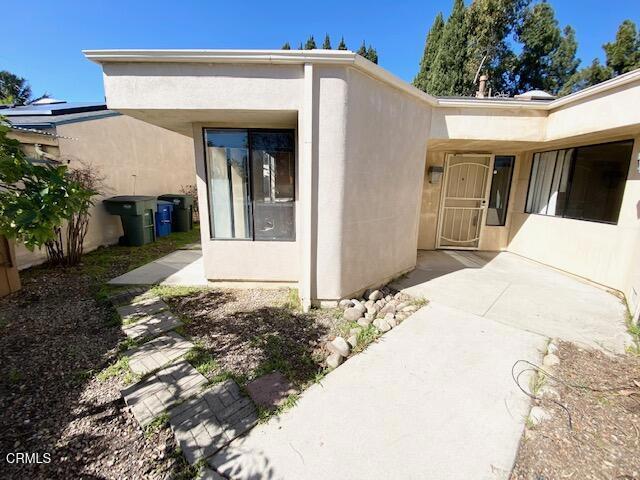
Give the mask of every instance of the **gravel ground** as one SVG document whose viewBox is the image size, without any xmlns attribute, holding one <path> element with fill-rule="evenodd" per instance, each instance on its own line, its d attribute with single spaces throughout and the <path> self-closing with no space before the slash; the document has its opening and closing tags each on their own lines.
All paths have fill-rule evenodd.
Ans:
<svg viewBox="0 0 640 480">
<path fill-rule="evenodd" d="M 338 332 L 341 321 L 336 310 L 314 310 L 308 314 L 301 313 L 290 305 L 289 291 L 285 289 L 209 289 L 188 294 L 184 296 L 166 297 L 173 311 L 186 318 L 185 333 L 202 346 L 215 359 L 216 367 L 214 374 L 228 372 L 242 380 L 252 379 L 262 374 L 275 370 L 281 371 L 299 388 L 312 379 L 324 369 L 321 364 L 326 354 L 323 350 L 324 343 Z"/>
<path fill-rule="evenodd" d="M 549 380 L 548 385 L 558 391 L 560 403 L 567 407 L 573 422 L 573 429 L 569 430 L 566 412 L 555 404 L 544 399 L 540 405 L 551 415 L 549 419 L 527 429 L 520 446 L 516 463 L 512 475 L 512 480 L 599 479 L 627 480 L 640 478 L 640 357 L 633 355 L 608 356 L 598 351 L 585 350 L 569 343 L 560 343 L 558 355 L 562 361 L 553 374 L 569 385 L 576 385 L 589 388 L 576 388 Z"/>
<path fill-rule="evenodd" d="M 112 323 L 114 311 L 108 303 L 96 300 L 92 292 L 90 278 L 78 271 L 58 272 L 44 269 L 36 270 L 23 274 L 23 290 L 0 300 L 0 350 L 2 354 L 0 365 L 0 470 L 2 478 L 28 479 L 89 479 L 93 478 L 108 479 L 168 478 L 177 475 L 184 467 L 182 456 L 176 455 L 173 437 L 167 427 L 146 438 L 119 396 L 119 379 L 100 382 L 93 376 L 113 360 L 118 343 L 124 338 L 118 326 Z M 46 453 L 50 454 L 51 463 L 9 464 L 5 455 L 11 452 L 38 453 L 42 462 Z"/>
</svg>

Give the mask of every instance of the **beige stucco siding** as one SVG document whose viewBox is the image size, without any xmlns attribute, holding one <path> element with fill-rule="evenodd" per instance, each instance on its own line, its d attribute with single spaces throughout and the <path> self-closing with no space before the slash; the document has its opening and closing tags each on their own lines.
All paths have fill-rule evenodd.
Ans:
<svg viewBox="0 0 640 480">
<path fill-rule="evenodd" d="M 545 137 L 546 141 L 560 140 L 575 136 L 605 132 L 617 129 L 630 129 L 637 128 L 640 124 L 640 85 L 630 83 L 617 88 L 555 110 L 550 112 L 547 120 Z"/>
<path fill-rule="evenodd" d="M 57 134 L 67 138 L 58 138 L 60 159 L 70 160 L 70 169 L 84 163 L 92 166 L 103 179 L 103 196 L 96 198 L 96 206 L 92 208 L 89 228 L 85 242 L 85 250 L 91 250 L 103 245 L 115 244 L 122 233 L 119 217 L 108 215 L 102 204 L 102 198 L 117 195 L 156 195 L 179 192 L 181 186 L 193 185 L 195 181 L 195 167 L 192 142 L 189 137 L 122 115 L 116 115 L 98 119 L 64 124 L 57 127 Z M 22 246 L 17 247 L 18 264 L 23 267 L 42 262 L 47 257 L 42 249 L 31 252 Z"/>
<path fill-rule="evenodd" d="M 259 65 L 211 64 L 116 63 L 105 65 L 105 93 L 109 107 L 113 109 L 164 109 L 189 110 L 193 109 L 270 110 L 296 110 L 301 99 L 303 70 L 300 65 Z"/>
<path fill-rule="evenodd" d="M 428 133 L 431 121 L 430 108 L 416 99 L 351 68 L 348 72 L 348 93 L 346 135 L 346 155 L 344 161 L 344 191 L 340 256 L 343 266 L 337 293 L 344 295 L 396 275 L 415 266 L 419 216 Z"/>
<path fill-rule="evenodd" d="M 640 290 L 640 263 L 636 261 L 640 244 L 640 175 L 637 170 L 637 157 L 640 152 L 640 136 L 636 135 L 628 176 L 617 225 L 524 213 L 532 158 L 532 151 L 526 155 L 518 177 L 518 189 L 512 215 L 512 221 L 508 250 L 548 265 L 586 278 L 624 293 L 633 312 L 637 307 L 637 297 Z"/>
</svg>

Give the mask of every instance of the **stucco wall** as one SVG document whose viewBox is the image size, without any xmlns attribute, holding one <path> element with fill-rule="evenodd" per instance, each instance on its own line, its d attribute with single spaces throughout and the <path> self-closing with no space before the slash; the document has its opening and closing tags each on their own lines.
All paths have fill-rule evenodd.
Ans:
<svg viewBox="0 0 640 480">
<path fill-rule="evenodd" d="M 348 87 L 346 111 L 346 155 L 343 163 L 342 236 L 339 256 L 343 265 L 340 281 L 335 287 L 333 299 L 389 278 L 415 266 L 420 208 L 427 143 L 431 120 L 430 108 L 408 95 L 369 77 L 354 69 L 348 69 L 347 74 Z"/>
<path fill-rule="evenodd" d="M 60 157 L 71 161 L 70 169 L 85 162 L 95 168 L 104 179 L 104 197 L 119 195 L 156 195 L 179 192 L 181 186 L 195 184 L 195 166 L 192 139 L 179 134 L 123 115 L 117 115 L 99 119 L 65 124 L 57 126 L 57 134 L 68 138 L 58 138 Z M 103 245 L 115 244 L 122 233 L 119 217 L 107 215 L 99 196 L 92 210 L 88 233 L 84 243 L 87 251 Z M 44 250 L 31 252 L 22 246 L 17 247 L 18 264 L 23 268 L 43 261 L 46 257 Z"/>
<path fill-rule="evenodd" d="M 640 175 L 637 170 L 637 157 L 640 150 L 640 136 L 636 135 L 633 152 L 618 223 L 614 225 L 549 216 L 530 214 L 524 212 L 532 158 L 532 151 L 525 155 L 518 177 L 516 197 L 512 215 L 512 223 L 508 250 L 551 266 L 586 278 L 624 293 L 633 311 L 637 308 L 640 289 L 640 263 L 637 258 L 640 245 Z"/>
</svg>

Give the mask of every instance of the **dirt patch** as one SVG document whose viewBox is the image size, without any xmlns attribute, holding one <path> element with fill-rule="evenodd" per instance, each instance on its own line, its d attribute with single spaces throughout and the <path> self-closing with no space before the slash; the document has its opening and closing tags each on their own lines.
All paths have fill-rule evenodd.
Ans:
<svg viewBox="0 0 640 480">
<path fill-rule="evenodd" d="M 558 392 L 557 401 L 567 408 L 572 420 L 572 429 L 569 429 L 567 413 L 559 406 L 545 399 L 540 404 L 551 416 L 536 426 L 528 426 L 521 443 L 511 479 L 531 480 L 580 479 L 640 479 L 640 357 L 633 355 L 608 356 L 598 351 L 586 350 L 569 343 L 560 343 L 558 355 L 561 362 L 553 373 L 565 383 L 558 383 L 548 378 L 546 384 Z"/>
<path fill-rule="evenodd" d="M 258 289 L 210 289 L 196 292 L 183 296 L 165 297 L 174 312 L 186 319 L 184 331 L 214 359 L 215 365 L 208 376 L 228 374 L 234 376 L 243 383 L 256 377 L 276 370 L 281 372 L 298 387 L 311 380 L 323 370 L 322 364 L 324 343 L 338 332 L 340 317 L 335 310 L 315 310 L 308 314 L 302 313 L 290 305 L 290 292 L 285 289 L 264 290 Z"/>
<path fill-rule="evenodd" d="M 125 272 L 147 257 L 157 257 L 175 250 L 175 238 L 147 249 L 142 247 L 132 256 L 129 246 L 102 249 L 87 256 L 83 266 L 62 270 L 39 267 L 22 273 L 23 290 L 0 300 L 0 423 L 0 468 L 2 478 L 45 478 L 49 479 L 92 478 L 171 478 L 184 471 L 184 459 L 175 453 L 176 445 L 168 428 L 160 429 L 155 435 L 145 436 L 122 401 L 119 390 L 122 386 L 117 378 L 102 382 L 94 377 L 115 359 L 119 343 L 124 339 L 111 304 L 99 295 L 103 280 Z M 45 453 L 50 454 L 51 463 L 9 464 L 5 455 L 12 452 L 38 453 L 42 462 Z"/>
</svg>

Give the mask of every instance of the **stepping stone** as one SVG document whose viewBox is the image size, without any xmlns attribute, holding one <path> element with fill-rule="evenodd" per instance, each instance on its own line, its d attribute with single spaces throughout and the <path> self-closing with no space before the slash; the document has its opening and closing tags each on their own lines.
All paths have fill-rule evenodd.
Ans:
<svg viewBox="0 0 640 480">
<path fill-rule="evenodd" d="M 141 318 L 161 312 L 168 309 L 168 305 L 158 297 L 151 297 L 153 298 L 148 298 L 129 305 L 117 307 L 118 314 L 123 318 L 123 324 L 132 323 Z"/>
<path fill-rule="evenodd" d="M 194 464 L 200 459 L 209 457 L 227 445 L 234 439 L 256 425 L 258 419 L 255 407 L 249 398 L 241 395 L 238 385 L 233 380 L 227 380 L 169 410 L 169 421 L 182 451 L 189 463 Z"/>
<path fill-rule="evenodd" d="M 179 318 L 174 315 L 169 311 L 164 311 L 150 316 L 144 317 L 131 324 L 123 325 L 122 328 L 123 332 L 129 337 L 133 339 L 148 337 L 153 337 L 182 325 L 182 323 Z"/>
<path fill-rule="evenodd" d="M 207 384 L 207 379 L 186 361 L 180 361 L 129 387 L 120 391 L 126 403 L 131 409 L 134 416 L 143 428 L 157 417 L 170 408 L 200 392 L 203 386 Z"/>
<path fill-rule="evenodd" d="M 196 480 L 225 480 L 225 478 L 215 471 L 209 468 L 203 468 L 196 478 Z"/>
<path fill-rule="evenodd" d="M 296 393 L 296 390 L 291 385 L 284 375 L 279 372 L 275 372 L 262 376 L 246 385 L 246 389 L 254 403 L 269 409 L 274 409 L 285 401 L 289 395 Z"/>
<path fill-rule="evenodd" d="M 152 371 L 162 367 L 186 354 L 194 345 L 175 332 L 169 332 L 127 352 L 129 358 L 129 366 L 133 373 L 140 375 L 144 375 Z"/>
<path fill-rule="evenodd" d="M 131 303 L 135 298 L 144 294 L 148 291 L 148 287 L 135 287 L 124 290 L 120 290 L 109 295 L 109 300 L 115 305 L 122 305 Z"/>
</svg>

